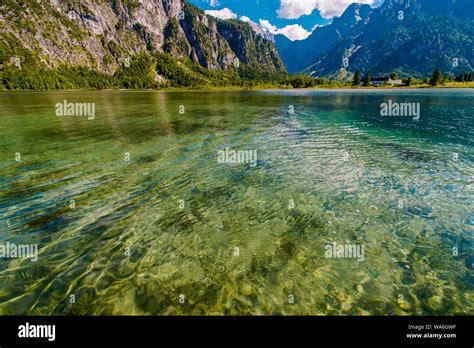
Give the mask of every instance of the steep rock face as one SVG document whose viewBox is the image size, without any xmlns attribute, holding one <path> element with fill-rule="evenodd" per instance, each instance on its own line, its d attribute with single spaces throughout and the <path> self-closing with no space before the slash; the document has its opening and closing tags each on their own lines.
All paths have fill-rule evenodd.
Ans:
<svg viewBox="0 0 474 348">
<path fill-rule="evenodd" d="M 281 35 L 277 36 L 276 41 L 279 52 L 289 72 L 297 72 L 314 62 L 319 55 L 343 40 L 348 36 L 353 35 L 353 32 L 359 32 L 368 22 L 369 17 L 373 10 L 369 5 L 363 5 L 354 3 L 348 7 L 342 16 L 334 19 L 332 24 L 316 28 L 310 36 L 305 40 L 290 42 Z"/>
<path fill-rule="evenodd" d="M 269 41 L 244 34 L 235 35 L 247 42 L 228 42 L 227 38 L 219 31 L 221 21 L 205 15 L 202 11 L 182 0 L 43 0 L 39 2 L 26 0 L 0 2 L 0 61 L 6 62 L 12 57 L 17 57 L 25 64 L 45 65 L 49 67 L 56 67 L 62 64 L 88 67 L 112 74 L 132 56 L 145 52 L 164 51 L 177 58 L 188 58 L 210 69 L 227 69 L 233 67 L 237 58 L 243 63 L 255 68 L 260 68 L 270 71 L 283 71 L 284 67 L 274 45 Z M 251 29 L 247 24 L 241 23 L 238 28 L 246 31 Z M 267 51 L 249 59 L 253 53 L 262 49 Z M 268 56 L 274 57 L 274 60 L 267 60 Z"/>
<path fill-rule="evenodd" d="M 275 40 L 274 35 L 269 32 L 264 30 L 256 23 L 250 20 L 247 20 L 246 23 L 248 23 L 253 30 L 258 34 L 264 38 L 266 39 L 274 42 Z"/>
<path fill-rule="evenodd" d="M 190 52 L 187 53 L 193 60 L 198 62 L 203 66 L 210 69 L 226 69 L 232 66 L 233 62 L 237 57 L 235 53 L 231 49 L 228 43 L 220 34 L 217 29 L 216 19 L 205 15 L 192 5 L 186 4 L 184 15 L 180 20 L 180 25 L 190 46 Z"/>
<path fill-rule="evenodd" d="M 468 7 L 468 0 L 439 0 L 435 1 L 423 0 L 386 0 L 382 6 L 373 10 L 364 24 L 359 23 L 347 34 L 329 48 L 318 54 L 303 72 L 316 76 L 341 76 L 341 73 L 352 73 L 358 70 L 365 72 L 369 69 L 375 74 L 384 75 L 396 71 L 402 76 L 410 76 L 421 77 L 431 74 L 435 68 L 441 68 L 444 73 L 457 75 L 464 71 L 472 70 L 474 65 L 474 18 L 472 6 Z M 346 56 L 349 66 L 343 66 L 343 60 Z"/>
<path fill-rule="evenodd" d="M 273 42 L 264 38 L 246 23 L 235 20 L 217 20 L 217 28 L 219 32 L 229 44 L 233 52 L 235 52 L 240 63 L 242 63 L 250 66 L 254 66 L 258 64 L 262 64 L 268 68 L 265 69 L 276 72 L 285 70 L 285 66 Z"/>
</svg>

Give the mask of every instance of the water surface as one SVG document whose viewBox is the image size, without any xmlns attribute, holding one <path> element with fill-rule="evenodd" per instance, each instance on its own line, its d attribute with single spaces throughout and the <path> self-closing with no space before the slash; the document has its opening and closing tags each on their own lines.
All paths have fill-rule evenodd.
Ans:
<svg viewBox="0 0 474 348">
<path fill-rule="evenodd" d="M 37 244 L 39 249 L 38 262 L 27 259 L 0 259 L 0 314 L 254 315 L 383 315 L 474 314 L 472 263 L 474 212 L 474 113 L 473 90 L 337 91 L 293 91 L 223 92 L 96 92 L 0 93 L 0 243 Z M 380 104 L 388 101 L 421 103 L 420 121 L 407 117 L 380 117 Z M 219 149 L 257 150 L 258 166 L 217 163 Z M 55 104 L 64 102 L 96 103 L 96 118 L 55 116 Z M 324 246 L 333 243 L 364 246 L 364 262 L 349 258 L 326 258 Z"/>
</svg>

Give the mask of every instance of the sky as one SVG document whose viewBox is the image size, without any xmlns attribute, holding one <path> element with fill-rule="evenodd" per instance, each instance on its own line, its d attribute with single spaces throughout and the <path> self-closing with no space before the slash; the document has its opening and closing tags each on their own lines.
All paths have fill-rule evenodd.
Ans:
<svg viewBox="0 0 474 348">
<path fill-rule="evenodd" d="M 283 34 L 293 41 L 306 39 L 316 27 L 329 24 L 335 16 L 340 16 L 349 5 L 354 2 L 378 6 L 384 0 L 188 0 L 192 3 L 205 10 L 207 14 L 223 19 L 235 18 L 246 21 L 251 20 L 260 25 L 261 28 L 274 34 Z"/>
</svg>

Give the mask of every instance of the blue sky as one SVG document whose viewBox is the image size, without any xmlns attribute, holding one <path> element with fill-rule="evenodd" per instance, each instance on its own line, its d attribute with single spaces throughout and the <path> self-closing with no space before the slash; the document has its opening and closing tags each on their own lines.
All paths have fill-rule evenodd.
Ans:
<svg viewBox="0 0 474 348">
<path fill-rule="evenodd" d="M 382 0 L 188 0 L 204 10 L 207 10 L 209 14 L 225 19 L 230 18 L 246 19 L 248 18 L 266 30 L 275 34 L 280 33 L 285 35 L 293 40 L 298 40 L 306 38 L 314 29 L 316 25 L 324 25 L 330 23 L 334 16 L 340 16 L 345 9 L 353 2 L 364 3 L 369 4 L 374 6 L 379 5 Z"/>
</svg>

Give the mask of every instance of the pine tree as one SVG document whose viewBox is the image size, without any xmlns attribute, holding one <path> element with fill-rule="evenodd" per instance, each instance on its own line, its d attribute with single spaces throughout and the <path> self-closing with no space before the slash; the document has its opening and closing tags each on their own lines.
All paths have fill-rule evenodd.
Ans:
<svg viewBox="0 0 474 348">
<path fill-rule="evenodd" d="M 371 72 L 372 71 L 368 70 L 364 80 L 364 86 L 370 86 L 371 84 Z"/>
<path fill-rule="evenodd" d="M 433 73 L 433 74 L 430 80 L 430 84 L 431 86 L 435 86 L 439 84 L 441 82 L 442 78 L 442 76 L 439 68 L 437 68 Z"/>
<path fill-rule="evenodd" d="M 354 76 L 353 82 L 353 86 L 359 86 L 361 82 L 361 72 L 358 70 L 357 70 Z"/>
</svg>

